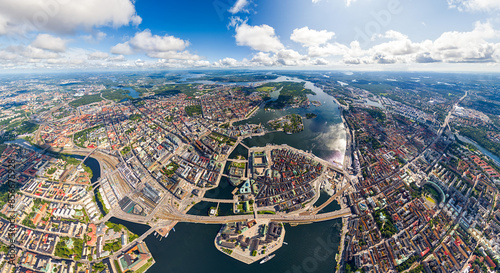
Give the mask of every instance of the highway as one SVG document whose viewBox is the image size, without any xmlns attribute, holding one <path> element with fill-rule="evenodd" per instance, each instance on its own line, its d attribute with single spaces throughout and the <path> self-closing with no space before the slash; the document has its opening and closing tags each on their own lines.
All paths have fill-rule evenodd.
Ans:
<svg viewBox="0 0 500 273">
<path fill-rule="evenodd" d="M 254 214 L 223 216 L 202 216 L 186 214 L 178 211 L 172 211 L 167 208 L 159 211 L 159 219 L 164 220 L 172 220 L 180 222 L 211 224 L 220 224 L 251 220 L 256 218 Z M 332 212 L 317 214 L 302 215 L 296 214 L 258 214 L 258 219 L 269 219 L 270 221 L 294 223 L 309 223 L 326 221 L 351 216 L 352 214 L 349 208 L 346 208 Z M 147 223 L 148 217 L 136 215 L 132 215 L 124 212 L 119 209 L 115 209 L 99 221 L 105 221 L 112 217 L 114 217 L 129 221 L 141 223 Z"/>
</svg>

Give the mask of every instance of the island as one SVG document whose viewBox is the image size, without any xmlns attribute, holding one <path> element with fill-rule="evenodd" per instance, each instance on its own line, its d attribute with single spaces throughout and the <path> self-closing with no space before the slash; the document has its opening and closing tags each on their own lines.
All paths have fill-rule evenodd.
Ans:
<svg viewBox="0 0 500 273">
<path fill-rule="evenodd" d="M 279 131 L 283 131 L 289 134 L 293 133 L 297 133 L 303 130 L 304 128 L 301 116 L 296 114 L 290 114 L 292 115 L 287 115 L 270 121 L 268 122 L 272 128 Z"/>
<path fill-rule="evenodd" d="M 238 260 L 247 264 L 250 264 L 261 259 L 279 249 L 283 244 L 285 230 L 282 223 L 271 222 L 267 219 L 252 219 L 254 220 L 231 223 L 223 225 L 216 237 L 215 241 L 215 245 L 218 250 Z"/>
<path fill-rule="evenodd" d="M 317 115 L 313 113 L 306 113 L 306 118 L 308 119 L 312 119 L 317 117 Z"/>
<path fill-rule="evenodd" d="M 243 85 L 217 83 L 191 83 L 173 84 L 146 72 L 135 77 L 117 72 L 108 75 L 141 93 L 139 97 L 122 100 L 118 93 L 110 94 L 116 84 L 107 77 L 63 75 L 54 80 L 44 77 L 26 82 L 0 79 L 8 91 L 0 93 L 4 103 L 0 114 L 0 240 L 0 268 L 6 272 L 178 272 L 174 269 L 200 263 L 184 272 L 227 272 L 252 270 L 286 272 L 290 267 L 293 272 L 310 272 L 308 247 L 328 246 L 318 254 L 326 261 L 316 272 L 332 272 L 336 265 L 339 272 L 457 272 L 464 268 L 480 272 L 483 267 L 498 268 L 500 223 L 499 189 L 500 168 L 493 155 L 500 150 L 500 109 L 494 101 L 496 89 L 469 91 L 471 84 L 456 81 L 454 76 L 436 74 L 418 84 L 408 74 L 396 82 L 388 81 L 385 74 L 373 74 L 369 82 L 360 80 L 347 86 L 339 86 L 338 76 L 324 77 L 321 73 L 287 74 L 287 82 L 254 82 Z M 315 227 L 304 227 L 306 234 L 293 231 L 295 225 L 335 220 L 332 224 L 332 241 L 323 245 L 312 235 Z M 184 262 L 193 249 L 205 255 L 196 236 L 209 236 L 209 246 L 217 249 L 211 258 L 215 263 Z M 182 244 L 171 244 L 173 238 L 166 239 L 178 223 L 220 224 L 221 228 L 207 229 L 203 225 L 177 226 L 187 235 Z M 277 131 L 289 133 L 300 132 L 306 126 L 318 133 L 307 138 L 307 143 L 299 143 L 306 133 L 291 138 Z M 302 123 L 304 118 L 315 118 L 319 111 L 303 109 L 319 103 L 308 99 L 321 97 L 321 119 Z M 290 249 L 276 252 L 284 243 L 286 227 Z M 210 77 L 232 77 L 229 72 L 215 75 L 207 71 Z M 28 89 L 30 103 L 15 106 L 27 96 Z M 313 240 L 295 240 L 298 233 Z M 164 247 L 170 251 L 167 259 L 161 256 Z M 428 84 L 437 80 L 455 85 Z M 304 88 L 313 84 L 316 95 Z M 267 263 L 258 270 L 256 262 Z M 245 77 L 235 71 L 234 78 Z M 223 269 L 220 262 L 232 265 Z M 339 104 L 325 95 L 330 94 Z"/>
</svg>

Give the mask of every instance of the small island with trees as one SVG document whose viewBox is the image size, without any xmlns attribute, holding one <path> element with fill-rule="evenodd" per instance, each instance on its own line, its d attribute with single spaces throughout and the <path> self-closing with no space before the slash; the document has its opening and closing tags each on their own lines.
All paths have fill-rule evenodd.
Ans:
<svg viewBox="0 0 500 273">
<path fill-rule="evenodd" d="M 270 121 L 268 122 L 273 129 L 280 131 L 284 131 L 289 134 L 293 133 L 297 133 L 303 130 L 304 128 L 301 116 L 296 114 L 290 114 L 292 115 L 287 115 Z"/>
<path fill-rule="evenodd" d="M 306 118 L 308 119 L 312 119 L 317 117 L 317 115 L 313 113 L 306 113 Z"/>
</svg>

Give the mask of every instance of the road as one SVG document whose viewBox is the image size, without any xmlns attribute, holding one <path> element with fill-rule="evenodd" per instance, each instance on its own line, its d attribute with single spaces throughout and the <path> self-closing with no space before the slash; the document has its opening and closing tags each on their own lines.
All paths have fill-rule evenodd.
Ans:
<svg viewBox="0 0 500 273">
<path fill-rule="evenodd" d="M 344 191 L 348 189 L 348 188 L 352 185 L 348 184 L 343 187 L 343 188 L 333 195 L 325 202 L 321 205 L 319 207 L 315 208 L 313 212 L 310 213 L 312 214 L 316 214 L 323 209 L 333 201 L 340 196 L 341 196 Z"/>
<path fill-rule="evenodd" d="M 233 199 L 219 199 L 205 198 L 201 198 L 201 201 L 211 202 L 218 203 L 235 203 Z"/>
<path fill-rule="evenodd" d="M 427 150 L 440 139 L 441 136 L 447 126 L 456 106 L 468 95 L 468 91 L 466 91 L 465 95 L 460 98 L 459 101 L 457 101 L 449 112 L 443 124 L 438 130 L 437 135 L 433 141 L 429 144 L 418 154 L 404 165 L 385 177 L 379 179 L 373 184 L 378 184 L 398 173 L 402 170 L 406 169 L 411 164 L 415 161 Z"/>
</svg>

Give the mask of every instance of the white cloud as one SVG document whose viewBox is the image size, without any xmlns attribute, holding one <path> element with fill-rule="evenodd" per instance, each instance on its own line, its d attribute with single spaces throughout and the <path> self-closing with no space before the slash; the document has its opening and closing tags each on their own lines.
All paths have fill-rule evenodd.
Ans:
<svg viewBox="0 0 500 273">
<path fill-rule="evenodd" d="M 192 54 L 187 51 L 178 52 L 174 51 L 167 51 L 165 52 L 152 52 L 147 54 L 149 57 L 163 59 L 168 59 L 189 60 L 200 60 L 201 58 L 200 56 L 193 54 Z"/>
<path fill-rule="evenodd" d="M 353 3 L 357 1 L 358 0 L 345 0 L 347 8 L 349 6 Z M 314 4 L 319 2 L 322 0 L 312 0 L 312 4 L 313 2 Z"/>
<path fill-rule="evenodd" d="M 39 34 L 36 38 L 31 44 L 32 46 L 40 49 L 44 49 L 49 50 L 55 52 L 62 52 L 66 51 L 66 46 L 67 40 L 47 34 Z"/>
<path fill-rule="evenodd" d="M 97 33 L 93 34 L 85 35 L 81 37 L 87 42 L 91 43 L 95 43 L 100 41 L 104 39 L 107 35 L 106 33 L 99 31 Z"/>
<path fill-rule="evenodd" d="M 228 10 L 230 13 L 235 14 L 241 12 L 247 12 L 249 11 L 245 9 L 249 2 L 248 0 L 237 0 L 233 6 Z"/>
<path fill-rule="evenodd" d="M 6 51 L 4 50 L 0 50 L 0 60 L 13 60 L 19 57 L 18 56 L 18 55 L 11 52 Z"/>
<path fill-rule="evenodd" d="M 330 32 L 326 30 L 316 31 L 318 30 L 309 29 L 307 26 L 299 29 L 294 29 L 290 37 L 291 40 L 300 43 L 304 46 L 316 46 L 324 44 L 334 37 L 335 33 L 334 32 Z"/>
<path fill-rule="evenodd" d="M 138 32 L 129 42 L 132 47 L 137 50 L 149 52 L 160 52 L 175 51 L 184 50 L 189 44 L 189 42 L 183 40 L 175 37 L 166 35 L 164 36 L 153 35 L 149 29 L 147 29 L 142 32 Z"/>
<path fill-rule="evenodd" d="M 13 33 L 24 33 L 36 31 L 48 31 L 60 33 L 68 33 L 73 32 L 80 28 L 87 30 L 94 27 L 107 26 L 118 27 L 131 24 L 138 25 L 142 19 L 136 13 L 133 0 L 87 0 L 83 1 L 39 0 L 2 0 L 0 3 L 0 34 Z"/>
<path fill-rule="evenodd" d="M 233 58 L 225 57 L 227 58 L 222 59 L 218 61 L 213 64 L 216 67 L 235 67 L 243 65 L 240 62 Z"/>
<path fill-rule="evenodd" d="M 275 34 L 275 30 L 270 26 L 265 24 L 258 26 L 251 26 L 246 24 L 246 22 L 244 22 L 237 26 L 236 27 L 236 33 L 235 37 L 236 39 L 237 45 L 244 46 L 248 46 L 255 50 L 267 52 L 276 52 L 285 48 L 278 38 Z"/>
<path fill-rule="evenodd" d="M 483 11 L 500 10 L 500 1 L 496 0 L 448 0 L 448 4 L 450 8 L 455 8 L 461 11 Z"/>
<path fill-rule="evenodd" d="M 119 56 L 108 57 L 108 59 L 107 60 L 111 62 L 123 62 L 127 61 L 125 57 L 122 55 L 117 55 Z"/>
<path fill-rule="evenodd" d="M 307 56 L 303 56 L 297 52 L 293 50 L 289 49 L 285 49 L 276 53 L 276 62 L 279 64 L 287 66 L 296 66 L 303 65 L 307 64 L 308 60 L 309 60 Z"/>
<path fill-rule="evenodd" d="M 172 36 L 166 35 L 163 36 L 153 35 L 149 29 L 137 33 L 128 41 L 124 43 L 120 43 L 116 45 L 111 48 L 111 53 L 116 54 L 130 55 L 134 53 L 144 52 L 150 55 L 158 57 L 160 55 L 175 55 L 174 53 L 178 51 L 183 50 L 189 45 L 189 42 Z"/>
<path fill-rule="evenodd" d="M 28 46 L 24 48 L 19 47 L 21 55 L 28 58 L 35 59 L 55 59 L 60 57 L 61 56 L 57 53 L 30 46 Z"/>
<path fill-rule="evenodd" d="M 184 49 L 189 46 L 189 42 L 173 36 L 165 35 L 163 36 L 153 35 L 149 29 L 137 33 L 130 40 L 123 43 L 120 43 L 112 47 L 110 51 L 112 54 L 129 55 L 141 53 L 145 53 L 148 57 L 160 59 L 165 64 L 173 64 L 175 61 L 167 61 L 170 60 L 187 61 L 198 61 L 203 58 Z M 180 62 L 175 62 L 176 67 Z"/>
<path fill-rule="evenodd" d="M 88 55 L 88 59 L 91 60 L 103 60 L 108 58 L 109 56 L 109 54 L 104 52 L 98 51 L 94 52 L 93 52 L 89 54 Z"/>
<path fill-rule="evenodd" d="M 255 54 L 251 60 L 251 62 L 260 66 L 271 66 L 275 65 L 275 61 L 270 55 L 270 53 L 259 52 Z"/>
<path fill-rule="evenodd" d="M 491 42 L 500 40 L 500 31 L 495 30 L 490 23 L 483 23 L 477 22 L 473 30 L 468 32 L 461 32 L 453 31 L 444 33 L 434 41 L 426 40 L 419 42 L 415 42 L 409 39 L 409 37 L 397 31 L 391 30 L 382 35 L 377 35 L 375 41 L 382 39 L 386 40 L 375 45 L 367 49 L 361 49 L 358 41 L 354 41 L 348 46 L 336 42 L 332 43 L 328 43 L 322 46 L 313 46 L 308 48 L 308 57 L 340 57 L 344 63 L 351 64 L 388 64 L 399 63 L 403 64 L 440 62 L 447 63 L 473 63 L 490 62 L 495 63 L 500 62 L 500 43 Z"/>
<path fill-rule="evenodd" d="M 124 43 L 120 43 L 112 47 L 110 51 L 111 53 L 116 54 L 130 55 L 134 53 L 128 42 Z"/>
<path fill-rule="evenodd" d="M 353 3 L 357 1 L 358 0 L 346 0 L 346 6 L 349 6 Z"/>
</svg>

